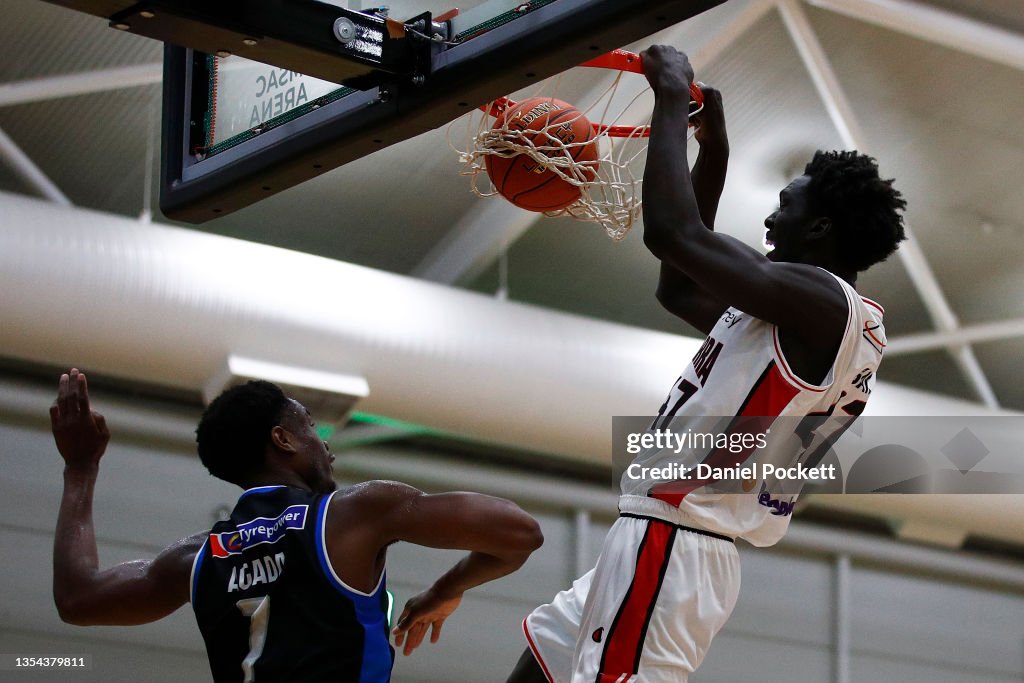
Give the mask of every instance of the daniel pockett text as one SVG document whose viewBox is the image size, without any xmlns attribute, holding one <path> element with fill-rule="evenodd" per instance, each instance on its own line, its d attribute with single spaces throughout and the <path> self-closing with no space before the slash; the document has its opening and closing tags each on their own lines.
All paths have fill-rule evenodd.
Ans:
<svg viewBox="0 0 1024 683">
<path fill-rule="evenodd" d="M 764 479 L 817 481 L 834 480 L 839 474 L 834 464 L 825 464 L 814 467 L 808 467 L 802 464 L 789 467 L 781 467 L 770 464 L 753 462 L 749 464 L 729 467 L 716 467 L 703 463 L 690 466 L 674 463 L 650 468 L 633 462 L 626 470 L 626 476 L 637 481 L 658 480 L 667 481 L 688 480 L 693 479 L 722 481 L 726 480 L 747 481 Z"/>
<path fill-rule="evenodd" d="M 811 468 L 802 463 L 785 466 L 753 461 L 729 466 L 714 466 L 707 463 L 660 463 L 650 466 L 634 462 L 626 468 L 626 476 L 637 481 L 671 481 L 693 479 L 723 481 L 747 481 L 764 479 L 817 481 L 834 480 L 838 475 L 834 464 L 822 464 Z M 628 433 L 626 440 L 626 452 L 635 455 L 650 449 L 680 453 L 684 451 L 704 451 L 715 449 L 735 454 L 746 453 L 766 448 L 770 428 L 763 432 L 713 432 L 692 430 L 650 429 L 643 432 Z"/>
<path fill-rule="evenodd" d="M 773 498 L 811 492 L 825 494 L 901 493 L 940 494 L 1024 494 L 1024 416 L 969 416 L 913 417 L 840 415 L 839 409 L 833 413 L 776 417 L 692 415 L 688 416 L 615 416 L 612 421 L 612 486 L 619 492 L 644 495 L 656 484 L 678 481 L 680 492 L 700 488 L 722 493 L 768 493 Z"/>
<path fill-rule="evenodd" d="M 617 438 L 623 453 L 616 460 L 616 477 L 623 490 L 635 492 L 649 490 L 651 486 L 671 482 L 688 482 L 722 493 L 748 493 L 755 489 L 773 494 L 797 495 L 807 484 L 822 492 L 842 480 L 842 470 L 834 461 L 813 457 L 815 449 L 808 450 L 798 428 L 800 422 L 752 417 L 716 419 L 700 417 L 695 419 L 673 419 L 669 425 L 662 420 L 634 422 L 630 431 L 619 430 Z M 812 435 L 805 443 L 815 443 Z"/>
</svg>

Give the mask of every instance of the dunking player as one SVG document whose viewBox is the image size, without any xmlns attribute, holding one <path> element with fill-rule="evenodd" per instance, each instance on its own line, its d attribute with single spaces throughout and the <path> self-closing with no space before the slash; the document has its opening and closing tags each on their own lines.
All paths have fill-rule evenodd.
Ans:
<svg viewBox="0 0 1024 683">
<path fill-rule="evenodd" d="M 332 456 L 305 408 L 268 382 L 252 382 L 226 390 L 207 408 L 197 429 L 198 452 L 211 474 L 245 489 L 227 521 L 169 546 L 154 559 L 131 562 L 100 570 L 92 518 L 92 499 L 99 463 L 110 437 L 103 416 L 91 410 L 85 375 L 75 370 L 62 376 L 51 417 L 57 447 L 65 462 L 64 487 L 54 544 L 54 596 L 61 618 L 73 624 L 139 624 L 160 619 L 191 600 L 216 683 L 252 681 L 384 683 L 390 679 L 394 653 L 389 641 L 385 584 L 385 552 L 396 541 L 472 551 L 428 589 L 408 602 L 395 630 L 395 643 L 409 655 L 429 632 L 436 643 L 445 619 L 458 607 L 463 591 L 516 570 L 543 541 L 537 522 L 510 501 L 471 493 L 428 495 L 399 482 L 368 482 L 337 492 L 331 473 Z"/>
<path fill-rule="evenodd" d="M 780 192 L 780 207 L 765 220 L 767 239 L 774 247 L 766 257 L 735 239 L 711 231 L 726 172 L 728 150 L 720 94 L 705 88 L 705 107 L 697 137 L 701 149 L 691 176 L 686 155 L 688 88 L 694 74 L 685 55 L 670 47 L 654 46 L 643 54 L 644 69 L 656 96 L 644 183 L 644 242 L 661 263 L 658 298 L 667 309 L 710 336 L 672 388 L 659 416 L 760 416 L 764 430 L 776 416 L 816 416 L 816 431 L 835 430 L 852 421 L 819 419 L 834 415 L 856 416 L 863 410 L 885 341 L 879 305 L 858 296 L 853 286 L 857 273 L 888 257 L 904 237 L 900 211 L 906 204 L 870 158 L 853 152 L 817 152 L 802 175 Z M 796 494 L 780 496 L 764 484 L 745 493 L 722 494 L 708 488 L 709 480 L 671 483 L 623 479 L 620 516 L 608 534 L 597 567 L 524 620 L 528 645 L 509 682 L 606 683 L 681 683 L 701 664 L 713 637 L 729 617 L 739 592 L 740 571 L 733 539 L 739 536 L 758 546 L 774 544 L 786 531 Z M 644 464 L 664 465 L 679 456 L 651 450 L 638 456 Z M 697 461 L 725 465 L 730 453 L 712 450 L 696 454 Z M 805 454 L 794 448 L 793 463 Z"/>
</svg>

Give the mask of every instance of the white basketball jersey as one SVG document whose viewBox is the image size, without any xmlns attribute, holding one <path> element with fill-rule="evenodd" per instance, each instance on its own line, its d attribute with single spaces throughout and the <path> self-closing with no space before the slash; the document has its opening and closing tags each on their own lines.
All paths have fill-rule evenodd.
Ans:
<svg viewBox="0 0 1024 683">
<path fill-rule="evenodd" d="M 671 389 L 654 426 L 665 424 L 673 417 L 686 417 L 686 427 L 697 433 L 721 432 L 724 418 L 764 417 L 756 422 L 768 429 L 778 417 L 817 416 L 813 428 L 815 443 L 835 438 L 864 410 L 886 341 L 882 323 L 883 309 L 874 302 L 859 296 L 849 284 L 836 277 L 847 299 L 849 312 L 846 327 L 835 361 L 821 385 L 813 385 L 799 378 L 790 368 L 782 352 L 777 327 L 734 308 L 727 309 L 693 359 Z M 742 493 L 722 493 L 698 479 L 677 482 L 622 476 L 622 495 L 652 497 L 672 506 L 674 520 L 734 537 L 741 537 L 758 547 L 774 544 L 785 534 L 799 489 L 787 488 L 785 496 L 771 492 L 762 481 L 745 482 Z M 673 449 L 647 449 L 632 461 L 642 466 L 656 468 L 684 461 L 724 466 L 740 464 L 754 449 L 738 457 L 727 449 L 701 446 L 681 453 Z M 789 448 L 777 466 L 788 467 L 807 457 L 807 450 Z M 771 453 L 757 455 L 760 462 Z"/>
</svg>

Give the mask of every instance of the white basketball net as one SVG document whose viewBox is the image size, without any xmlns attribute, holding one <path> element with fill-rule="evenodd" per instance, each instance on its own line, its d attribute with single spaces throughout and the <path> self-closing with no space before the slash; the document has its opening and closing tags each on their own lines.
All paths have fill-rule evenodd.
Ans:
<svg viewBox="0 0 1024 683">
<path fill-rule="evenodd" d="M 562 210 L 543 212 L 550 217 L 564 216 L 601 225 L 613 240 L 622 240 L 642 213 L 642 157 L 646 151 L 651 113 L 648 106 L 641 121 L 624 122 L 627 112 L 635 112 L 638 101 L 651 90 L 647 87 L 633 97 L 617 97 L 624 72 L 617 71 L 614 80 L 598 98 L 587 106 L 576 106 L 588 120 L 601 126 L 593 139 L 586 141 L 564 143 L 550 131 L 565 124 L 564 120 L 543 129 L 511 129 L 507 119 L 501 128 L 492 128 L 496 119 L 484 112 L 494 111 L 492 103 L 451 124 L 448 130 L 448 145 L 458 154 L 463 167 L 459 174 L 470 178 L 472 192 L 481 197 L 500 195 L 486 173 L 485 157 L 489 155 L 508 157 L 524 154 L 565 181 L 580 188 L 581 198 Z M 579 147 L 597 144 L 597 161 L 577 161 L 574 157 L 581 156 Z M 461 148 L 453 141 L 457 134 L 456 129 L 464 125 L 466 129 Z"/>
</svg>

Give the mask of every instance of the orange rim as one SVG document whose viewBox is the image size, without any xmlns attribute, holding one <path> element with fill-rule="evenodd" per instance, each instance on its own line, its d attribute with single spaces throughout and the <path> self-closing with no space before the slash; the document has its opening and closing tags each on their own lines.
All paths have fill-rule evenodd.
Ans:
<svg viewBox="0 0 1024 683">
<path fill-rule="evenodd" d="M 644 74 L 641 54 L 618 49 L 590 60 L 581 64 L 582 67 L 611 69 L 639 74 Z M 646 138 L 650 136 L 650 126 L 636 126 L 618 125 L 610 126 L 600 123 L 592 123 L 595 135 L 606 134 L 610 137 L 629 138 L 629 137 Z M 493 101 L 489 108 L 481 107 L 487 114 L 496 118 L 509 109 L 516 107 L 519 103 L 506 97 L 502 97 Z M 703 92 L 695 83 L 691 83 L 690 88 L 691 98 L 699 107 L 703 107 Z"/>
</svg>

